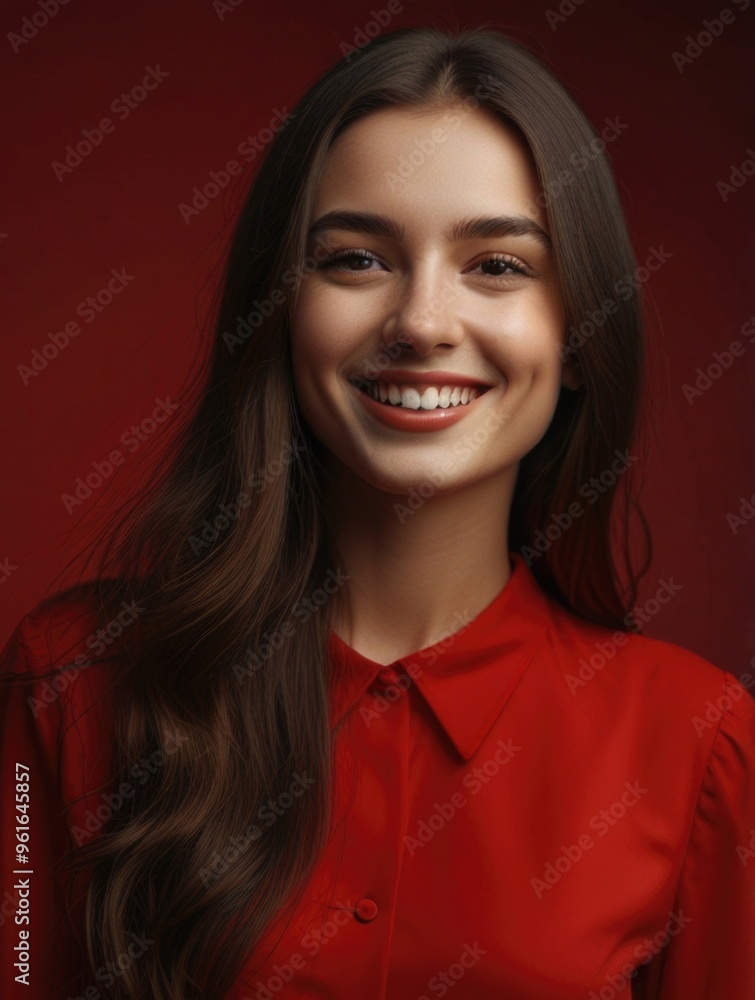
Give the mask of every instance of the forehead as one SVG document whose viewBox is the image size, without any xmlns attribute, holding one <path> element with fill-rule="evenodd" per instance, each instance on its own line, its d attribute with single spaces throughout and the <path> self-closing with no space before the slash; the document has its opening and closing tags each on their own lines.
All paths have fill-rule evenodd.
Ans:
<svg viewBox="0 0 755 1000">
<path fill-rule="evenodd" d="M 336 208 L 358 208 L 388 214 L 409 213 L 417 219 L 421 214 L 444 215 L 502 212 L 527 214 L 545 227 L 546 218 L 538 200 L 541 190 L 532 153 L 519 130 L 498 118 L 493 112 L 474 101 L 475 106 L 457 104 L 441 107 L 387 107 L 371 112 L 345 128 L 328 151 L 316 187 L 314 216 Z"/>
</svg>

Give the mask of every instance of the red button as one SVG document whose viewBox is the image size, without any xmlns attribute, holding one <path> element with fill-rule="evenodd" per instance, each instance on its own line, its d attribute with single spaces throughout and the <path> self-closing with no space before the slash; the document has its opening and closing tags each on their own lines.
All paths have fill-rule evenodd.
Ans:
<svg viewBox="0 0 755 1000">
<path fill-rule="evenodd" d="M 362 922 L 370 922 L 376 917 L 378 910 L 377 904 L 371 899 L 365 898 L 358 903 L 355 909 L 355 917 Z"/>
<path fill-rule="evenodd" d="M 398 682 L 399 676 L 397 672 L 392 668 L 387 666 L 381 668 L 377 675 L 380 682 L 386 685 L 394 685 Z"/>
</svg>

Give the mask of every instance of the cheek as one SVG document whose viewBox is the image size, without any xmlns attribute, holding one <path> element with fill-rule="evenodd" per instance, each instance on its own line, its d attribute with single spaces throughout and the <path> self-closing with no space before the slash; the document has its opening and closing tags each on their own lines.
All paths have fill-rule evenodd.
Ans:
<svg viewBox="0 0 755 1000">
<path fill-rule="evenodd" d="M 357 339 L 354 332 L 358 330 L 358 316 L 352 315 L 355 310 L 346 311 L 336 296 L 326 294 L 325 290 L 303 287 L 291 325 L 291 349 L 294 366 L 311 371 L 332 371 L 346 360 Z"/>
<path fill-rule="evenodd" d="M 328 307 L 322 296 L 306 296 L 301 294 L 290 328 L 290 343 L 294 393 L 302 414 L 312 430 L 318 435 L 324 433 L 333 418 L 333 400 L 339 374 L 348 358 L 348 339 L 344 331 L 349 328 Z"/>
<path fill-rule="evenodd" d="M 563 312 L 559 307 L 552 307 L 550 303 L 540 303 L 536 309 L 531 303 L 523 303 L 508 308 L 504 319 L 498 318 L 496 326 L 491 325 L 491 357 L 499 368 L 510 380 L 521 379 L 528 381 L 560 381 L 562 363 L 560 349 L 564 339 Z"/>
</svg>

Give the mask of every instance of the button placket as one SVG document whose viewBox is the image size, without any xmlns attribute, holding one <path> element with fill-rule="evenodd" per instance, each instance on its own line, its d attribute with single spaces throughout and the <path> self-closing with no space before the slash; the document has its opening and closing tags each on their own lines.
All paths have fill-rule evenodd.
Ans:
<svg viewBox="0 0 755 1000">
<path fill-rule="evenodd" d="M 366 842 L 378 837 L 381 844 L 396 843 L 396 852 L 391 864 L 385 865 L 384 851 L 374 852 L 383 859 L 377 869 L 373 863 L 364 865 L 363 878 L 354 879 L 349 891 L 356 887 L 357 903 L 353 911 L 356 941 L 368 941 L 373 954 L 377 947 L 381 947 L 381 964 L 375 982 L 378 989 L 382 990 L 387 979 L 395 902 L 402 859 L 402 832 L 406 826 L 406 817 L 394 807 L 397 802 L 405 803 L 407 776 L 406 755 L 410 713 L 408 692 L 412 679 L 406 672 L 402 663 L 381 666 L 376 673 L 364 706 L 368 710 L 362 717 L 370 738 L 365 741 L 364 748 L 374 760 L 380 760 L 379 771 L 383 771 L 389 759 L 396 767 L 390 781 L 383 783 L 381 793 L 385 800 L 381 807 L 374 802 L 371 811 L 374 817 L 359 840 Z M 387 890 L 378 903 L 371 890 L 378 884 Z M 385 996 L 383 991 L 374 995 Z"/>
</svg>

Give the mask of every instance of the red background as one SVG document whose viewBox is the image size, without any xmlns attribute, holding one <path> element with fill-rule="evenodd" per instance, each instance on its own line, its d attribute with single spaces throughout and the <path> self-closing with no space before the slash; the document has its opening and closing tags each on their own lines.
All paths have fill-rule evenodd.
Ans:
<svg viewBox="0 0 755 1000">
<path fill-rule="evenodd" d="M 16 53 L 7 37 L 0 42 L 6 97 L 2 169 L 6 195 L 0 221 L 4 283 L 0 377 L 5 422 L 0 558 L 9 567 L 1 585 L 0 643 L 80 547 L 84 530 L 106 501 L 123 494 L 171 429 L 169 419 L 133 454 L 120 443 L 121 434 L 150 415 L 159 396 L 181 402 L 181 387 L 199 350 L 207 295 L 246 181 L 235 176 L 223 193 L 187 223 L 177 208 L 233 157 L 250 171 L 237 146 L 295 100 L 385 4 L 383 0 L 271 6 L 243 0 L 220 15 L 210 1 L 149 3 L 70 0 Z M 716 3 L 585 0 L 552 28 L 545 13 L 558 3 L 406 0 L 387 28 L 430 23 L 443 27 L 491 22 L 548 59 L 596 127 L 616 116 L 629 127 L 607 148 L 617 176 L 639 263 L 660 246 L 674 256 L 644 285 L 653 376 L 642 500 L 654 534 L 655 558 L 641 590 L 645 600 L 669 577 L 684 589 L 645 627 L 648 634 L 678 642 L 738 675 L 752 669 L 751 560 L 755 523 L 732 531 L 725 518 L 752 494 L 752 424 L 746 388 L 755 349 L 739 331 L 755 310 L 745 291 L 745 221 L 755 186 L 750 180 L 723 201 L 717 188 L 755 145 L 746 130 L 744 69 L 753 14 L 728 3 L 735 20 L 680 73 L 671 56 L 723 9 Z M 69 515 L 61 498 L 116 447 L 127 457 L 125 466 Z M 681 388 L 737 338 L 746 352 L 690 406 Z M 82 332 L 25 386 L 17 366 L 30 364 L 32 351 L 75 318 Z M 105 116 L 116 126 L 80 165 L 58 181 L 51 165 Z M 76 305 L 108 284 L 111 270 L 125 268 L 134 278 L 89 325 L 76 316 Z M 169 75 L 123 121 L 110 111 L 111 102 L 140 83 L 148 66 L 158 66 Z M 3 33 L 20 32 L 23 20 L 40 9 L 33 0 L 3 4 Z"/>
</svg>

